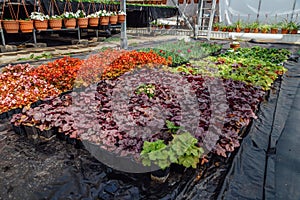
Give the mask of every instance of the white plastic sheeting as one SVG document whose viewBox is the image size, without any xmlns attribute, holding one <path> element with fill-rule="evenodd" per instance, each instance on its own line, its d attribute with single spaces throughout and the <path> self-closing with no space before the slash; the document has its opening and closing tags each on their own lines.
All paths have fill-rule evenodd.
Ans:
<svg viewBox="0 0 300 200">
<path fill-rule="evenodd" d="M 219 6 L 220 12 L 220 21 L 224 22 L 227 24 L 231 24 L 239 19 L 241 19 L 247 22 L 251 22 L 257 20 L 262 23 L 270 23 L 279 22 L 285 20 L 285 19 L 289 21 L 291 20 L 299 22 L 300 20 L 300 0 L 220 0 Z"/>
</svg>

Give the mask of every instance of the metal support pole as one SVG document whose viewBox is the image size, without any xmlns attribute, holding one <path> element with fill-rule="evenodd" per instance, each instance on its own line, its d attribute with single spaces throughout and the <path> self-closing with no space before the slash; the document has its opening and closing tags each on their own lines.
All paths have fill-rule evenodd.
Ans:
<svg viewBox="0 0 300 200">
<path fill-rule="evenodd" d="M 78 37 L 79 43 L 81 39 L 80 32 L 80 28 L 79 27 L 77 28 L 78 32 Z"/>
<path fill-rule="evenodd" d="M 294 14 L 296 5 L 296 0 L 294 0 L 292 11 L 291 17 L 291 21 L 293 21 Z M 295 22 L 297 19 L 296 17 L 296 19 Z"/>
<path fill-rule="evenodd" d="M 3 46 L 7 45 L 5 43 L 5 39 L 3 29 L 0 29 L 2 41 Z"/>
<path fill-rule="evenodd" d="M 120 46 L 123 49 L 128 49 L 127 35 L 126 30 L 126 19 L 121 25 L 121 31 Z M 120 9 L 124 11 L 126 14 L 126 0 L 121 0 L 120 3 Z"/>
<path fill-rule="evenodd" d="M 261 6 L 261 0 L 259 0 L 259 2 L 257 14 L 257 20 L 256 20 L 258 23 L 259 19 L 258 21 L 259 18 Z"/>
<path fill-rule="evenodd" d="M 213 0 L 212 3 L 213 3 L 211 13 L 209 22 L 208 31 L 207 39 L 210 40 L 212 26 L 213 24 L 215 12 L 216 4 L 216 0 Z"/>
<path fill-rule="evenodd" d="M 35 48 L 37 44 L 36 33 L 36 29 L 33 29 L 33 38 L 35 46 Z"/>
</svg>

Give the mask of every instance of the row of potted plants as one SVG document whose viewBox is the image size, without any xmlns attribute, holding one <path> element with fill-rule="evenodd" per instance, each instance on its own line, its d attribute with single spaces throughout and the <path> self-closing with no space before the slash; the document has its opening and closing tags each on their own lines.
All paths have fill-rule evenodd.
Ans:
<svg viewBox="0 0 300 200">
<path fill-rule="evenodd" d="M 289 33 L 292 34 L 297 34 L 297 33 L 300 28 L 300 24 L 296 22 L 291 21 L 289 22 L 286 20 L 282 22 L 269 24 L 264 24 L 256 22 L 257 21 L 250 23 L 246 23 L 240 20 L 238 20 L 238 21 L 230 25 L 226 25 L 223 23 L 214 23 L 213 26 L 213 31 L 232 32 L 242 32 L 242 31 L 246 33 L 252 32 L 253 33 L 260 33 L 258 32 L 265 33 L 270 33 L 274 34 L 279 33 L 279 29 L 281 34 L 287 34 Z"/>
<path fill-rule="evenodd" d="M 87 15 L 83 10 L 79 10 L 76 12 L 65 12 L 61 15 L 51 15 L 53 16 L 46 15 L 40 12 L 31 12 L 30 19 L 24 20 L 2 20 L 3 26 L 7 33 L 18 33 L 20 29 L 22 33 L 27 33 L 32 32 L 34 27 L 37 30 L 47 30 L 48 26 L 54 30 L 58 30 L 62 28 L 64 22 L 65 29 L 66 28 L 74 29 L 77 25 L 79 28 L 96 27 L 100 24 L 101 25 L 105 25 L 121 23 L 125 22 L 126 14 L 124 11 L 112 12 L 113 11 L 100 10 L 94 13 Z"/>
</svg>

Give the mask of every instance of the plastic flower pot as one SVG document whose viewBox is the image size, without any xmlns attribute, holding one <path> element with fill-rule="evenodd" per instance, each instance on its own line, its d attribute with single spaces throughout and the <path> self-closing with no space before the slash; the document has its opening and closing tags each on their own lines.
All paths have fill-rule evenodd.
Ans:
<svg viewBox="0 0 300 200">
<path fill-rule="evenodd" d="M 20 29 L 22 33 L 28 33 L 32 32 L 34 27 L 33 26 L 33 21 L 31 20 L 21 20 L 19 21 L 20 27 Z"/>
<path fill-rule="evenodd" d="M 97 27 L 99 23 L 99 18 L 97 17 L 95 18 L 89 18 L 89 26 L 93 27 Z"/>
<path fill-rule="evenodd" d="M 118 15 L 118 23 L 122 23 L 125 22 L 126 16 L 127 15 Z"/>
<path fill-rule="evenodd" d="M 259 33 L 259 28 L 253 28 L 252 31 L 254 33 Z"/>
<path fill-rule="evenodd" d="M 219 31 L 219 27 L 213 27 L 213 31 Z"/>
<path fill-rule="evenodd" d="M 48 26 L 48 20 L 40 21 L 42 20 L 34 20 L 34 25 L 35 29 L 40 31 L 41 30 L 47 30 Z"/>
<path fill-rule="evenodd" d="M 118 20 L 118 16 L 117 15 L 113 15 L 109 17 L 109 23 L 115 25 L 113 24 L 117 24 Z"/>
<path fill-rule="evenodd" d="M 24 126 L 21 125 L 19 126 L 12 125 L 12 128 L 15 133 L 19 135 L 24 135 L 25 137 L 26 134 Z"/>
<path fill-rule="evenodd" d="M 49 25 L 51 29 L 56 30 L 60 30 L 62 27 L 62 19 L 50 19 L 49 21 Z"/>
<path fill-rule="evenodd" d="M 271 28 L 271 34 L 277 34 L 278 33 L 278 29 L 276 28 Z"/>
<path fill-rule="evenodd" d="M 290 30 L 290 34 L 297 34 L 298 32 L 298 30 L 296 29 L 292 29 L 294 30 Z"/>
<path fill-rule="evenodd" d="M 281 30 L 281 34 L 288 34 L 288 29 L 282 28 Z"/>
<path fill-rule="evenodd" d="M 171 25 L 167 24 L 165 25 L 165 29 L 170 29 L 171 27 Z"/>
<path fill-rule="evenodd" d="M 87 18 L 79 18 L 77 19 L 77 23 L 79 27 L 80 28 L 87 28 L 89 21 L 89 19 Z"/>
<path fill-rule="evenodd" d="M 17 20 L 3 20 L 3 28 L 5 29 L 6 33 L 18 33 L 19 29 L 19 21 Z"/>
<path fill-rule="evenodd" d="M 151 178 L 152 180 L 157 182 L 164 183 L 167 179 L 169 177 L 170 171 L 170 167 L 165 168 L 167 169 L 161 169 L 151 172 Z"/>
<path fill-rule="evenodd" d="M 100 19 L 100 25 L 108 25 L 109 23 L 109 18 L 111 17 L 107 16 L 101 16 Z"/>
<path fill-rule="evenodd" d="M 230 43 L 230 48 L 231 48 L 235 50 L 239 48 L 240 48 L 240 43 L 236 42 L 232 42 L 234 43 Z"/>
<path fill-rule="evenodd" d="M 76 19 L 74 18 L 70 18 L 72 19 L 64 19 L 64 26 L 68 29 L 74 29 L 76 26 Z"/>
<path fill-rule="evenodd" d="M 250 28 L 244 28 L 244 32 L 246 33 L 250 33 Z"/>
</svg>

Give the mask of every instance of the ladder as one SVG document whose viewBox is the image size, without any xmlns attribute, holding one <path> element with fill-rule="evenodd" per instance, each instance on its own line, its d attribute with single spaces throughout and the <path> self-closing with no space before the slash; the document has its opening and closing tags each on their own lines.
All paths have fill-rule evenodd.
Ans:
<svg viewBox="0 0 300 200">
<path fill-rule="evenodd" d="M 208 40 L 210 40 L 211 32 L 215 14 L 217 0 L 200 0 L 200 2 L 198 4 L 198 8 L 197 12 L 198 16 L 197 19 L 197 23 L 194 30 L 195 30 L 194 35 L 195 37 L 200 36 L 206 36 Z M 201 35 L 199 35 L 199 34 L 199 29 L 201 33 Z"/>
</svg>

